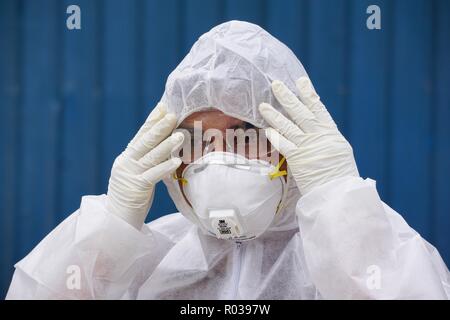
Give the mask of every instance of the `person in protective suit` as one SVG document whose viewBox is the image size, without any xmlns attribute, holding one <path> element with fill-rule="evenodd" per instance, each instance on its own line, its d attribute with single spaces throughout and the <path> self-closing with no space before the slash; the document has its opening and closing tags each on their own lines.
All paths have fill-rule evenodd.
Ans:
<svg viewBox="0 0 450 320">
<path fill-rule="evenodd" d="M 18 263 L 7 295 L 8 299 L 372 299 L 448 299 L 450 294 L 450 275 L 437 250 L 408 225 L 403 218 L 380 199 L 374 181 L 359 177 L 351 146 L 342 135 L 314 89 L 302 65 L 288 48 L 260 27 L 246 22 L 232 21 L 217 26 L 199 38 L 188 54 L 168 78 L 162 99 L 124 151 L 115 159 L 106 195 L 83 197 L 79 209 L 67 218 Z M 147 224 L 143 224 L 153 200 L 155 184 L 162 178 L 179 212 L 164 216 Z M 243 148 L 236 147 L 228 137 L 229 132 L 246 132 L 252 130 L 257 152 L 250 152 L 250 135 L 245 136 Z M 201 139 L 195 138 L 195 131 L 200 132 Z"/>
</svg>

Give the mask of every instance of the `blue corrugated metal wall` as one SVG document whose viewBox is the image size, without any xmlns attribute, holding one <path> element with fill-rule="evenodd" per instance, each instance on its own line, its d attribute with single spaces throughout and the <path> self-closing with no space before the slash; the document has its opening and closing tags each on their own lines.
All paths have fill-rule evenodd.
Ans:
<svg viewBox="0 0 450 320">
<path fill-rule="evenodd" d="M 5 293 L 13 271 L 12 265 L 25 255 L 54 227 L 78 207 L 81 195 L 105 193 L 111 164 L 160 97 L 167 76 L 189 49 L 198 36 L 220 22 L 232 19 L 247 20 L 261 25 L 293 49 L 305 66 L 323 99 L 342 130 L 353 146 L 361 174 L 376 179 L 383 199 L 403 215 L 410 224 L 437 247 L 450 264 L 450 2 L 446 0 L 353 0 L 287 0 L 188 0 L 127 1 L 119 0 L 34 1 L 0 0 L 0 279 L 0 296 Z M 150 220 L 175 210 L 163 187 L 159 186 L 150 215 Z M 65 28 L 66 9 L 69 4 L 79 4 L 82 15 L 82 31 L 70 31 Z M 372 32 L 366 28 L 366 8 L 371 4 L 380 5 L 382 15 L 382 30 Z"/>
</svg>

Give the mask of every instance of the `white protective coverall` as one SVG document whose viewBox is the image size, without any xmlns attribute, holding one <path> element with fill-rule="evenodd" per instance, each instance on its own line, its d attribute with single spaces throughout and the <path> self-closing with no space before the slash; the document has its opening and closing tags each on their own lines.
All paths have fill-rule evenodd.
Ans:
<svg viewBox="0 0 450 320">
<path fill-rule="evenodd" d="M 164 181 L 180 213 L 167 215 L 145 225 L 140 231 L 107 211 L 105 205 L 106 195 L 83 197 L 79 209 L 66 219 L 38 244 L 36 248 L 17 264 L 7 298 L 44 299 L 333 299 L 377 298 L 386 299 L 448 299 L 450 292 L 450 278 L 448 270 L 436 249 L 411 228 L 398 213 L 382 202 L 373 180 L 356 177 L 344 177 L 324 184 L 301 196 L 295 182 L 289 173 L 284 208 L 276 217 L 271 227 L 261 236 L 253 240 L 240 243 L 218 239 L 204 234 L 191 222 L 192 210 L 182 196 L 177 182 L 168 176 Z M 217 108 L 229 115 L 262 127 L 268 127 L 258 111 L 260 102 L 267 102 L 283 113 L 270 88 L 272 80 L 280 80 L 294 91 L 295 80 L 307 74 L 301 64 L 289 49 L 265 31 L 250 23 L 231 21 L 215 27 L 199 39 L 185 58 L 168 79 L 163 99 L 169 110 L 177 115 L 179 123 L 189 115 L 208 107 Z M 79 286 L 73 284 L 73 272 L 80 272 Z"/>
</svg>

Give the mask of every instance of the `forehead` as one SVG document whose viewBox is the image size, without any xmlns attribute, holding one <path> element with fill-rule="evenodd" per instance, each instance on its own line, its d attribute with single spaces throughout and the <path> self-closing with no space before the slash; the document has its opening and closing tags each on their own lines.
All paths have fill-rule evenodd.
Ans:
<svg viewBox="0 0 450 320">
<path fill-rule="evenodd" d="M 194 128 L 194 123 L 200 121 L 202 124 L 203 129 L 214 128 L 219 129 L 225 129 L 240 126 L 245 123 L 242 120 L 229 116 L 218 110 L 208 110 L 194 113 L 187 117 L 179 126 L 181 128 Z"/>
</svg>

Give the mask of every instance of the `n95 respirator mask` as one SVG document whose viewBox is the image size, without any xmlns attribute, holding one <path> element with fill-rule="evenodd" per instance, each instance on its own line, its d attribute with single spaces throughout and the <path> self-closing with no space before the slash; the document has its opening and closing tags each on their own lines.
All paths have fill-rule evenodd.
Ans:
<svg viewBox="0 0 450 320">
<path fill-rule="evenodd" d="M 236 240 L 251 240 L 264 233 L 271 224 L 280 207 L 285 189 L 284 171 L 280 172 L 279 168 L 283 160 L 276 167 L 265 160 L 249 159 L 237 154 L 226 152 L 211 152 L 188 165 L 183 171 L 181 179 L 183 192 L 198 219 L 201 228 L 211 235 L 221 239 Z"/>
</svg>

